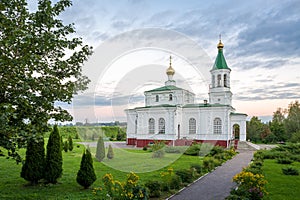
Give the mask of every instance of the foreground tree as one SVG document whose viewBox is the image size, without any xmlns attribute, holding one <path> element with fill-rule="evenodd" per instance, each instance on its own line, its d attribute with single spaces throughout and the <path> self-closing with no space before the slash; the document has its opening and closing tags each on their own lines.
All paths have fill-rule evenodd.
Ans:
<svg viewBox="0 0 300 200">
<path fill-rule="evenodd" d="M 45 155 L 44 140 L 42 136 L 38 136 L 40 137 L 33 138 L 33 137 L 29 139 L 27 146 L 27 148 L 25 162 L 22 167 L 21 173 L 21 177 L 28 181 L 33 185 L 37 184 L 39 180 L 43 179 L 44 177 Z"/>
<path fill-rule="evenodd" d="M 285 127 L 287 136 L 289 138 L 291 138 L 293 134 L 300 131 L 300 105 L 298 101 L 293 102 L 290 103 L 288 108 L 287 111 L 287 116 L 284 122 Z"/>
<path fill-rule="evenodd" d="M 84 151 L 83 153 L 79 171 L 78 171 L 76 179 L 77 183 L 84 187 L 86 189 L 96 181 L 96 176 L 93 165 L 93 160 L 89 149 L 86 149 L 85 153 Z"/>
<path fill-rule="evenodd" d="M 100 136 L 98 139 L 97 145 L 96 154 L 95 156 L 98 161 L 101 162 L 105 157 L 105 149 L 103 137 Z"/>
<path fill-rule="evenodd" d="M 57 179 L 61 177 L 62 173 L 62 155 L 60 137 L 57 125 L 55 125 L 52 132 L 51 131 L 47 145 L 46 161 L 45 168 L 45 180 L 49 183 L 53 183 L 53 184 L 57 183 Z"/>
<path fill-rule="evenodd" d="M 82 66 L 92 52 L 91 47 L 83 45 L 81 38 L 74 38 L 70 35 L 75 32 L 74 24 L 64 25 L 62 21 L 58 18 L 65 8 L 71 6 L 71 0 L 58 0 L 54 5 L 52 0 L 39 0 L 36 11 L 29 12 L 26 0 L 1 0 L 0 5 L 0 69 L 0 117 L 1 121 L 0 126 L 0 146 L 8 150 L 9 155 L 17 157 L 17 148 L 22 147 L 26 143 L 27 137 L 31 137 L 32 130 L 36 130 L 37 134 L 50 130 L 47 123 L 50 118 L 60 121 L 72 120 L 72 118 L 68 112 L 60 107 L 53 104 L 57 101 L 70 103 L 73 97 L 77 92 L 85 90 L 89 81 L 87 77 L 82 74 Z"/>
</svg>

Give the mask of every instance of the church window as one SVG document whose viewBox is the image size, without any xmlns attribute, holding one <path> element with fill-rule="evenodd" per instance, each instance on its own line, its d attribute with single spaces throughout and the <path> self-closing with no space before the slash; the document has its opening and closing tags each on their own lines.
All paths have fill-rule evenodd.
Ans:
<svg viewBox="0 0 300 200">
<path fill-rule="evenodd" d="M 227 87 L 227 76 L 228 75 L 224 74 L 224 87 Z"/>
<path fill-rule="evenodd" d="M 165 122 L 164 118 L 160 118 L 159 121 L 159 134 L 165 134 Z"/>
<path fill-rule="evenodd" d="M 196 134 L 196 120 L 194 118 L 190 118 L 189 121 L 189 134 Z"/>
<path fill-rule="evenodd" d="M 222 122 L 220 118 L 215 118 L 214 121 L 214 127 L 213 125 L 214 129 L 214 134 L 221 134 L 222 132 Z"/>
<path fill-rule="evenodd" d="M 159 100 L 159 96 L 157 94 L 156 96 L 156 102 L 160 101 Z"/>
<path fill-rule="evenodd" d="M 149 121 L 149 134 L 154 134 L 155 132 L 155 120 L 152 118 L 150 118 Z"/>
<path fill-rule="evenodd" d="M 218 87 L 221 87 L 221 77 L 220 73 L 217 77 L 217 81 Z"/>
<path fill-rule="evenodd" d="M 215 75 L 213 75 L 212 78 L 212 87 L 215 87 Z"/>
<path fill-rule="evenodd" d="M 169 94 L 169 101 L 172 101 L 173 99 L 173 95 L 171 94 Z"/>
</svg>

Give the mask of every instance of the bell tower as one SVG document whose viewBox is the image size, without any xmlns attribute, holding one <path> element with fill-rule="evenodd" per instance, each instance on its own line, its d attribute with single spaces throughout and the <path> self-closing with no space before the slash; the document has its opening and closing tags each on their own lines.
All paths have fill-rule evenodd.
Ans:
<svg viewBox="0 0 300 200">
<path fill-rule="evenodd" d="M 223 52 L 224 45 L 221 41 L 221 35 L 220 38 L 219 42 L 217 46 L 218 52 L 215 62 L 212 69 L 210 70 L 211 76 L 211 82 L 209 90 L 209 100 L 210 104 L 214 104 L 231 105 L 232 103 L 232 93 L 230 90 L 230 74 L 231 70 L 227 65 Z"/>
</svg>

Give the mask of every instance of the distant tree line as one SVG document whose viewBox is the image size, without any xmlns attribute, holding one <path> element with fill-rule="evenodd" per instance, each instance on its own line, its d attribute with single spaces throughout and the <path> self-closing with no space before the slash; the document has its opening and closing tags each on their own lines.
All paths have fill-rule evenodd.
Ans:
<svg viewBox="0 0 300 200">
<path fill-rule="evenodd" d="M 273 114 L 272 120 L 267 123 L 263 123 L 257 116 L 253 116 L 250 121 L 247 121 L 247 140 L 254 142 L 272 143 L 285 142 L 300 142 L 300 105 L 298 101 L 290 103 L 287 109 L 278 108 Z"/>
</svg>

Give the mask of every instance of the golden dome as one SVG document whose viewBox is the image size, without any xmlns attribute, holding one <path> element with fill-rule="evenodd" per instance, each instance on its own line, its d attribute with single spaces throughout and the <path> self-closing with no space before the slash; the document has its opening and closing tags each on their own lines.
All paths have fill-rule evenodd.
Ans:
<svg viewBox="0 0 300 200">
<path fill-rule="evenodd" d="M 169 67 L 166 71 L 167 75 L 174 75 L 175 74 L 175 70 L 172 68 L 172 64 L 171 61 L 172 57 L 170 55 L 170 63 Z"/>
<path fill-rule="evenodd" d="M 224 47 L 223 43 L 222 43 L 220 39 L 219 42 L 217 46 L 218 49 L 223 49 Z"/>
</svg>

